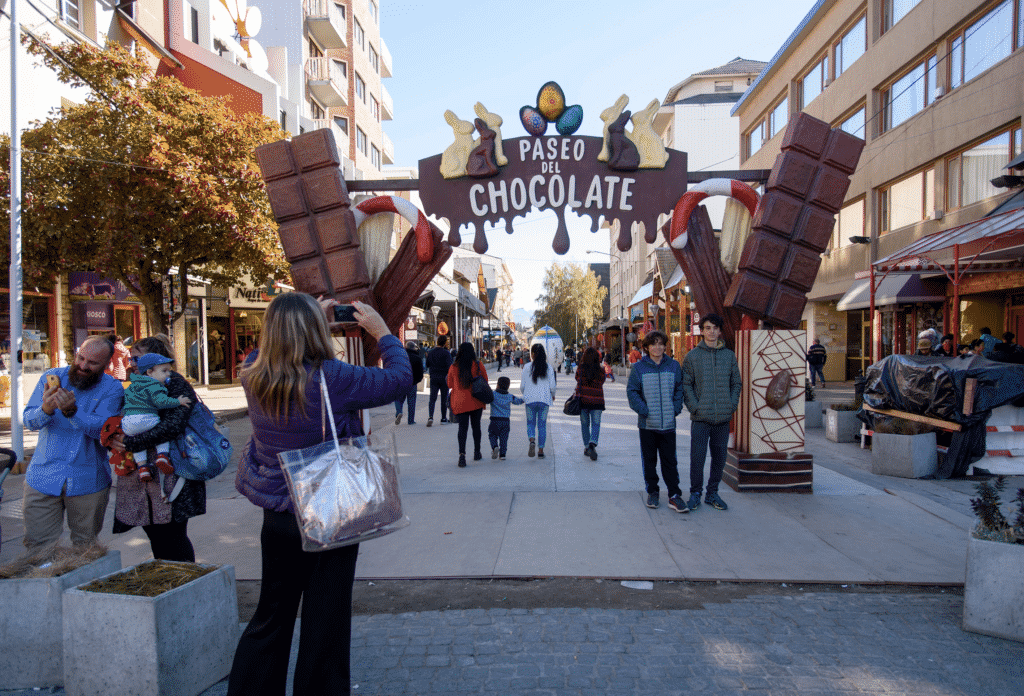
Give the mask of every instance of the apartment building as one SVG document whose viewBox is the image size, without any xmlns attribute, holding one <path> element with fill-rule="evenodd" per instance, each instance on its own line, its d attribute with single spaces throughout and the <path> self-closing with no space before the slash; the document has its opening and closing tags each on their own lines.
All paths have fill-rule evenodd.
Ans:
<svg viewBox="0 0 1024 696">
<path fill-rule="evenodd" d="M 279 82 L 287 82 L 287 92 L 300 104 L 302 117 L 311 119 L 313 128 L 331 128 L 343 154 L 355 167 L 346 169 L 346 178 L 380 179 L 383 164 L 394 164 L 394 148 L 383 127 L 383 122 L 394 119 L 393 101 L 382 80 L 392 75 L 392 59 L 380 31 L 379 0 L 262 0 L 260 4 L 265 20 L 261 36 L 270 49 L 271 72 Z M 302 132 L 302 124 L 292 123 L 284 115 L 281 126 L 292 133 Z"/>
<path fill-rule="evenodd" d="M 1024 274 L 1017 270 L 1020 258 L 1003 250 L 1003 271 L 979 261 L 971 267 L 956 269 L 946 260 L 962 226 L 986 220 L 981 236 L 994 248 L 1006 243 L 998 236 L 1009 231 L 997 213 L 1020 207 L 1019 189 L 999 188 L 991 183 L 1021 151 L 1021 118 L 1024 111 L 1024 0 L 866 0 L 819 0 L 731 111 L 740 121 L 742 168 L 770 168 L 781 148 L 781 134 L 793 112 L 803 111 L 865 139 L 866 146 L 837 220 L 830 247 L 826 250 L 803 319 L 810 338 L 818 337 L 832 356 L 826 366 L 826 380 L 851 378 L 872 362 L 888 354 L 914 352 L 918 331 L 933 327 L 942 333 L 957 331 L 960 343 L 977 337 L 980 327 L 989 326 L 994 334 L 1024 329 Z M 876 316 L 870 316 L 870 271 L 924 237 L 942 232 L 950 242 L 934 242 L 932 261 L 918 259 L 921 272 L 885 276 L 875 291 Z"/>
</svg>

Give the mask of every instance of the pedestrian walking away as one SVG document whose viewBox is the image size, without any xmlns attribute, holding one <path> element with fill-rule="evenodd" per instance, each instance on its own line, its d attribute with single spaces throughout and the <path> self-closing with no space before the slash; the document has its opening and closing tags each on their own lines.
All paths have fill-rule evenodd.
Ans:
<svg viewBox="0 0 1024 696">
<path fill-rule="evenodd" d="M 555 368 L 548 362 L 547 355 L 543 345 L 536 343 L 530 349 L 531 362 L 527 363 L 522 370 L 520 387 L 525 404 L 529 444 L 528 457 L 545 458 L 544 449 L 546 441 L 548 412 L 556 393 L 557 381 Z"/>
<path fill-rule="evenodd" d="M 294 511 L 277 454 L 324 442 L 322 383 L 327 389 L 338 436 L 344 438 L 364 435 L 358 411 L 394 402 L 413 383 L 408 354 L 374 308 L 355 301 L 357 323 L 378 342 L 383 368 L 355 366 L 335 359 L 327 315 L 333 316 L 334 299 L 319 303 L 305 293 L 291 292 L 276 296 L 266 308 L 259 349 L 249 354 L 240 375 L 254 432 L 239 461 L 235 489 L 263 510 L 261 538 L 262 569 L 260 594 L 256 610 L 240 639 L 230 673 L 228 696 L 284 695 L 297 607 L 302 606 L 301 632 L 293 683 L 294 694 L 350 694 L 351 597 L 359 544 L 314 553 L 304 551 Z"/>
<path fill-rule="evenodd" d="M 824 346 L 821 346 L 820 339 L 815 338 L 807 352 L 806 357 L 806 361 L 810 369 L 810 375 L 812 387 L 816 384 L 816 376 L 821 382 L 823 387 L 825 383 L 823 372 L 823 368 L 827 360 L 827 352 Z"/>
<path fill-rule="evenodd" d="M 510 378 L 503 376 L 498 379 L 493 401 L 490 406 L 490 420 L 488 428 L 488 436 L 492 452 L 492 459 L 505 460 L 510 429 L 511 406 L 524 404 L 523 400 L 509 393 Z"/>
<path fill-rule="evenodd" d="M 89 337 L 83 342 L 70 366 L 47 370 L 40 378 L 23 412 L 24 427 L 39 432 L 37 445 L 25 475 L 22 505 L 25 532 L 23 542 L 30 556 L 43 556 L 55 547 L 62 533 L 65 514 L 73 546 L 88 546 L 94 544 L 101 529 L 112 483 L 107 453 L 99 440 L 102 428 L 107 419 L 121 412 L 125 391 L 120 382 L 104 372 L 114 354 L 114 345 L 106 337 Z"/>
<path fill-rule="evenodd" d="M 669 495 L 668 506 L 679 513 L 688 512 L 679 483 L 676 449 L 676 418 L 683 408 L 682 376 L 679 363 L 665 355 L 667 336 L 659 331 L 652 331 L 645 336 L 642 343 L 646 355 L 633 365 L 627 385 L 627 396 L 630 407 L 637 413 L 642 467 L 647 497 L 646 505 L 655 510 L 660 504 L 660 492 L 657 464 L 661 460 L 661 473 Z"/>
<path fill-rule="evenodd" d="M 416 342 L 409 340 L 405 347 L 412 367 L 413 383 L 407 392 L 399 397 L 395 402 L 396 413 L 395 420 L 396 425 L 401 423 L 403 404 L 408 403 L 408 410 L 407 423 L 411 425 L 415 424 L 415 417 L 417 392 L 424 375 L 422 359 Z"/>
<path fill-rule="evenodd" d="M 447 348 L 447 335 L 440 335 L 437 340 L 437 346 L 428 353 L 426 360 L 426 367 L 429 375 L 430 391 L 428 406 L 428 413 L 427 428 L 433 425 L 436 402 L 439 394 L 441 402 L 441 410 L 440 417 L 442 423 L 448 423 L 449 401 L 449 390 L 447 384 L 447 375 L 453 360 L 452 355 Z"/>
<path fill-rule="evenodd" d="M 719 510 L 726 510 L 727 506 L 718 493 L 727 454 L 730 421 L 739 404 L 742 384 L 735 353 L 727 347 L 721 338 L 723 319 L 714 313 L 704 316 L 701 323 L 702 340 L 687 354 L 683 364 L 683 395 L 691 420 L 690 465 L 690 495 L 687 507 L 692 511 L 700 505 L 705 461 L 710 446 L 711 464 L 704 502 Z"/>
<path fill-rule="evenodd" d="M 474 397 L 471 390 L 472 381 L 479 376 L 487 380 L 486 370 L 481 362 L 477 360 L 475 349 L 471 343 L 466 342 L 460 345 L 454 364 L 450 367 L 447 377 L 447 384 L 451 390 L 450 397 L 452 415 L 458 420 L 458 442 L 459 452 L 458 467 L 466 467 L 466 449 L 467 431 L 472 424 L 474 446 L 474 461 L 482 460 L 481 443 L 482 436 L 481 419 L 485 404 Z"/>
<path fill-rule="evenodd" d="M 580 421 L 585 456 L 589 456 L 592 461 L 596 462 L 602 412 L 605 408 L 603 385 L 606 378 L 605 372 L 600 362 L 600 355 L 594 347 L 588 347 L 583 353 L 576 375 L 577 386 L 575 391 L 580 398 Z"/>
</svg>

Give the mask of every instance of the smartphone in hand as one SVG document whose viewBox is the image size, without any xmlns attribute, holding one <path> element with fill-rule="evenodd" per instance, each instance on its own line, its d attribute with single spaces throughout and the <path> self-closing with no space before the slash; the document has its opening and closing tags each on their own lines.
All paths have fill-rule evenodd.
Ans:
<svg viewBox="0 0 1024 696">
<path fill-rule="evenodd" d="M 334 314 L 334 322 L 352 323 L 356 322 L 355 313 L 357 308 L 352 304 L 341 304 L 333 306 Z"/>
</svg>

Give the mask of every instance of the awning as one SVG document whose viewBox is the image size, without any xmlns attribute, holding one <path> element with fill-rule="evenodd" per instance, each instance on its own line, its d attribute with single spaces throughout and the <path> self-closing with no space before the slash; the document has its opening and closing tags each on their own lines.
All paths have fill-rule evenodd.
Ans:
<svg viewBox="0 0 1024 696">
<path fill-rule="evenodd" d="M 945 298 L 944 282 L 936 280 L 922 280 L 919 275 L 900 275 L 887 277 L 878 282 L 875 293 L 875 307 L 888 305 L 924 302 L 942 302 Z M 866 309 L 870 307 L 870 278 L 856 282 L 837 304 L 837 310 L 844 311 Z"/>
<path fill-rule="evenodd" d="M 663 288 L 670 289 L 674 287 L 684 280 L 684 272 L 682 267 L 677 265 L 670 278 L 666 282 L 663 278 Z"/>
<path fill-rule="evenodd" d="M 652 281 L 643 285 L 637 292 L 627 305 L 630 307 L 639 303 L 652 296 L 654 284 Z"/>
<path fill-rule="evenodd" d="M 1014 210 L 986 217 L 977 221 L 925 236 L 896 253 L 874 262 L 875 275 L 914 274 L 922 271 L 941 272 L 955 282 L 966 273 L 994 272 L 1024 269 L 1024 207 Z"/>
</svg>

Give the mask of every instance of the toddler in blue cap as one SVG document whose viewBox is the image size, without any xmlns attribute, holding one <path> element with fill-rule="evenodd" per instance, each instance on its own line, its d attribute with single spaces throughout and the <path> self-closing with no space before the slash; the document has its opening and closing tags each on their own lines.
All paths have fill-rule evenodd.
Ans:
<svg viewBox="0 0 1024 696">
<path fill-rule="evenodd" d="M 125 393 L 123 417 L 121 427 L 125 435 L 133 436 L 150 430 L 160 422 L 158 411 L 191 404 L 191 399 L 182 395 L 176 399 L 169 397 L 166 387 L 171 375 L 171 365 L 174 361 L 157 353 L 145 353 L 135 360 L 137 371 L 129 376 L 131 382 Z M 156 445 L 157 455 L 153 463 L 162 474 L 174 473 L 174 469 L 169 456 L 169 441 Z M 133 452 L 133 457 L 138 466 L 140 480 L 145 482 L 153 479 L 153 467 L 149 465 L 147 451 Z"/>
</svg>

